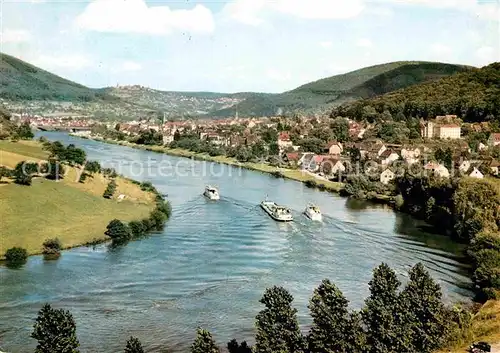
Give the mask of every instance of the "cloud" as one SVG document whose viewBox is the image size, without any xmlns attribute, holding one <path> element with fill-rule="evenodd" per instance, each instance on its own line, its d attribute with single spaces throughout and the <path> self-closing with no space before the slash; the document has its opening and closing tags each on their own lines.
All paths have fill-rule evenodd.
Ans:
<svg viewBox="0 0 500 353">
<path fill-rule="evenodd" d="M 423 6 L 438 9 L 451 9 L 464 11 L 468 12 L 472 15 L 484 20 L 500 21 L 500 4 L 494 0 L 490 1 L 470 0 L 374 0 L 380 3 L 388 3 L 398 5 L 419 6 Z"/>
<path fill-rule="evenodd" d="M 434 54 L 441 55 L 448 55 L 452 53 L 452 49 L 448 46 L 445 45 L 441 43 L 435 43 L 431 46 L 431 50 Z"/>
<path fill-rule="evenodd" d="M 249 25 L 257 26 L 263 23 L 263 20 L 259 16 L 261 12 L 266 6 L 266 2 L 263 0 L 237 0 L 230 2 L 224 6 L 222 12 L 230 18 L 238 22 Z"/>
<path fill-rule="evenodd" d="M 258 0 L 236 0 L 229 3 L 223 8 L 223 12 L 232 19 L 245 24 L 254 25 L 259 25 L 264 22 L 262 18 L 264 13 L 277 13 L 286 14 L 298 18 L 313 20 L 321 20 L 344 19 L 353 18 L 359 15 L 364 9 L 364 5 L 363 0 L 310 0 L 306 1 L 300 0 L 276 0 L 272 1 Z"/>
<path fill-rule="evenodd" d="M 288 71 L 280 71 L 273 68 L 271 68 L 267 70 L 266 74 L 269 79 L 277 81 L 289 81 L 291 78 L 291 73 Z"/>
<path fill-rule="evenodd" d="M 277 0 L 272 3 L 273 8 L 283 13 L 287 13 L 296 17 L 307 19 L 346 19 L 358 16 L 364 10 L 364 3 L 360 0 L 338 0 L 334 1 L 330 0 L 310 0 L 306 1 L 300 0 Z"/>
<path fill-rule="evenodd" d="M 363 48 L 369 48 L 373 47 L 373 45 L 372 41 L 366 38 L 362 38 L 357 41 L 356 45 Z"/>
<path fill-rule="evenodd" d="M 28 42 L 32 40 L 32 36 L 30 32 L 26 30 L 14 29 L 6 29 L 6 30 L 0 33 L 0 42 L 1 44 L 12 43 L 19 43 Z"/>
<path fill-rule="evenodd" d="M 33 64 L 40 67 L 50 71 L 50 70 L 67 69 L 65 70 L 75 71 L 84 69 L 94 65 L 94 61 L 87 56 L 83 54 L 74 54 L 66 55 L 62 54 L 60 55 L 43 55 L 37 56 L 32 59 Z"/>
<path fill-rule="evenodd" d="M 321 47 L 325 48 L 329 48 L 332 47 L 333 43 L 330 41 L 324 41 L 319 43 Z"/>
<path fill-rule="evenodd" d="M 478 48 L 475 53 L 476 58 L 479 60 L 480 65 L 486 65 L 499 60 L 499 50 L 498 48 L 496 49 L 490 46 L 483 46 L 479 48 Z"/>
<path fill-rule="evenodd" d="M 132 61 L 125 61 L 119 66 L 118 71 L 123 72 L 132 72 L 141 71 L 142 69 L 142 65 L 139 63 Z"/>
<path fill-rule="evenodd" d="M 75 20 L 76 27 L 87 30 L 102 32 L 127 33 L 137 33 L 155 35 L 163 35 L 168 34 L 174 31 L 188 31 L 202 33 L 210 33 L 214 31 L 215 25 L 212 13 L 209 9 L 204 6 L 199 4 L 189 10 L 172 10 L 167 6 L 154 6 L 148 7 L 144 0 L 93 0 Z"/>
</svg>

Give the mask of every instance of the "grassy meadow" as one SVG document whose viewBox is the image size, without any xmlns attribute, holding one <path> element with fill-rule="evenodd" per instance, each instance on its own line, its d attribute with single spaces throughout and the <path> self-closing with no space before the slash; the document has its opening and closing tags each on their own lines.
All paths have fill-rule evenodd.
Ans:
<svg viewBox="0 0 500 353">
<path fill-rule="evenodd" d="M 143 191 L 135 184 L 122 178 L 117 178 L 117 189 L 114 199 L 108 200 L 101 197 L 109 180 L 100 174 L 89 178 L 83 183 L 78 182 L 80 170 L 65 165 L 66 173 L 64 180 L 55 181 L 35 177 L 31 186 L 18 185 L 4 179 L 0 185 L 0 214 L 1 226 L 0 257 L 8 249 L 15 246 L 26 248 L 30 254 L 41 253 L 43 242 L 49 238 L 59 238 L 64 248 L 70 248 L 96 240 L 107 240 L 104 232 L 109 221 L 116 218 L 125 221 L 146 218 L 154 207 L 154 195 Z M 41 149 L 41 145 L 33 141 L 22 141 L 18 142 L 0 141 L 0 164 L 12 168 L 19 162 L 24 160 L 41 161 L 48 157 L 47 153 Z M 125 195 L 124 200 L 119 202 L 115 198 L 121 194 Z"/>
</svg>

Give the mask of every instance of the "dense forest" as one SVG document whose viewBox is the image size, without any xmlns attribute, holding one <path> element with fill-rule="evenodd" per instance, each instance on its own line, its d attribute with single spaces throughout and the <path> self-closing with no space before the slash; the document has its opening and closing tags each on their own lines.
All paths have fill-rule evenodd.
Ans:
<svg viewBox="0 0 500 353">
<path fill-rule="evenodd" d="M 378 114 L 387 113 L 397 120 L 408 118 L 431 118 L 439 115 L 454 114 L 469 122 L 476 122 L 488 120 L 500 120 L 500 63 L 496 62 L 480 69 L 472 69 L 447 77 L 437 80 L 423 83 L 373 98 L 346 104 L 334 109 L 331 114 L 333 117 L 340 116 L 350 117 L 359 120 L 363 119 L 372 120 Z"/>
</svg>

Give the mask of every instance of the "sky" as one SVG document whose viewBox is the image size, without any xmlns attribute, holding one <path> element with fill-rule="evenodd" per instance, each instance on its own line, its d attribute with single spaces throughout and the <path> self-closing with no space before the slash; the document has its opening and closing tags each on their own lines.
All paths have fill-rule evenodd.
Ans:
<svg viewBox="0 0 500 353">
<path fill-rule="evenodd" d="M 311 81 L 377 64 L 402 60 L 422 60 L 465 64 L 480 67 L 500 60 L 500 0 L 186 0 L 0 0 L 0 51 L 15 56 L 61 76 L 91 87 L 137 84 L 163 90 L 235 92 L 247 91 L 282 92 Z"/>
</svg>

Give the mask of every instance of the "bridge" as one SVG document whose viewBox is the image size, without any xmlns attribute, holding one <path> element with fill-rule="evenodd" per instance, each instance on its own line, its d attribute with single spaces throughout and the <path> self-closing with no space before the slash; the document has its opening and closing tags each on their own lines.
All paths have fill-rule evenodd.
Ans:
<svg viewBox="0 0 500 353">
<path fill-rule="evenodd" d="M 91 131 L 91 127 L 73 126 L 65 126 L 43 125 L 39 125 L 35 127 L 42 131 L 61 131 L 68 132 L 87 131 Z"/>
</svg>

